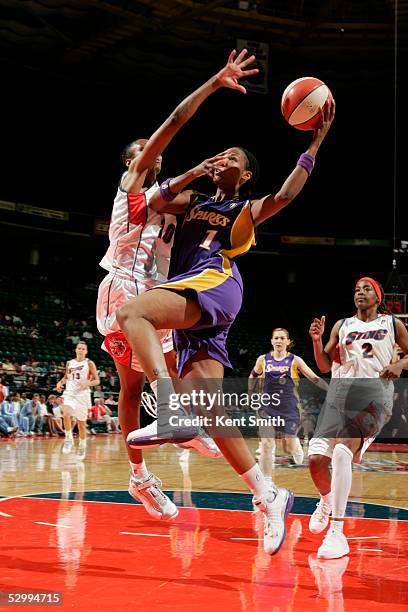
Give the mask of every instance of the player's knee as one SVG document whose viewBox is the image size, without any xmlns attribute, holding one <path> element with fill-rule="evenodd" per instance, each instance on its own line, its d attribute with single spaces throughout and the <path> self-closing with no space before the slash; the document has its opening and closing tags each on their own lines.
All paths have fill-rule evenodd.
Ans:
<svg viewBox="0 0 408 612">
<path fill-rule="evenodd" d="M 353 456 L 353 452 L 349 447 L 342 443 L 337 443 L 333 451 L 332 462 L 333 466 L 345 466 L 350 464 L 352 460 Z"/>
</svg>

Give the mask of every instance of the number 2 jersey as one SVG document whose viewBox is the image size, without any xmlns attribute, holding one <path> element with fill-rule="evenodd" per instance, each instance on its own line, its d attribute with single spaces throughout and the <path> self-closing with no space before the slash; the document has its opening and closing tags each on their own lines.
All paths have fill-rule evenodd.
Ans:
<svg viewBox="0 0 408 612">
<path fill-rule="evenodd" d="M 374 321 L 363 321 L 355 316 L 345 319 L 340 327 L 338 349 L 339 361 L 334 361 L 332 367 L 332 378 L 378 378 L 380 373 L 392 360 L 395 341 L 395 323 L 392 315 L 380 314 Z"/>
</svg>

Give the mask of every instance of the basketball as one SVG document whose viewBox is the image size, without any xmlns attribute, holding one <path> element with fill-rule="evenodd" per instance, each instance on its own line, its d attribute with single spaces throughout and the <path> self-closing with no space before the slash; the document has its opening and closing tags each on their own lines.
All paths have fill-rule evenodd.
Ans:
<svg viewBox="0 0 408 612">
<path fill-rule="evenodd" d="M 292 126 L 300 130 L 313 130 L 318 127 L 320 119 L 320 109 L 332 95 L 326 84 L 322 81 L 313 77 L 303 77 L 294 81 L 287 86 L 282 96 L 281 103 L 281 111 L 286 121 Z"/>
</svg>

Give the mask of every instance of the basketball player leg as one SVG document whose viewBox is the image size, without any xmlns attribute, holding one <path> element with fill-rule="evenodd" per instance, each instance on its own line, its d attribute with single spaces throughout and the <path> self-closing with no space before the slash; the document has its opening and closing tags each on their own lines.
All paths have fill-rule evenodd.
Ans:
<svg viewBox="0 0 408 612">
<path fill-rule="evenodd" d="M 264 548 L 267 553 L 274 554 L 279 550 L 284 540 L 286 532 L 285 527 L 285 519 L 293 504 L 293 494 L 286 489 L 276 487 L 273 483 L 269 486 L 259 466 L 254 459 L 238 428 L 230 426 L 224 435 L 220 435 L 220 427 L 209 428 L 210 434 L 220 449 L 224 457 L 245 483 L 254 496 L 254 506 L 263 512 L 265 529 L 264 538 Z M 211 380 L 222 380 L 224 375 L 224 365 L 209 356 L 206 349 L 202 347 L 187 363 L 183 372 L 183 380 L 193 379 Z"/>
<path fill-rule="evenodd" d="M 361 447 L 362 441 L 361 437 L 353 438 L 340 438 L 336 440 L 332 457 L 332 518 L 330 523 L 330 527 L 318 551 L 318 557 L 329 559 L 339 558 L 349 553 L 349 548 L 347 540 L 343 532 L 345 512 L 347 503 L 351 488 L 352 480 L 352 463 L 354 454 L 358 452 Z"/>
<path fill-rule="evenodd" d="M 63 420 L 65 436 L 65 440 L 62 449 L 62 454 L 68 454 L 72 451 L 73 447 L 73 443 L 72 422 L 71 417 L 73 412 L 71 407 L 67 404 L 63 404 L 61 407 L 61 411 L 63 416 Z"/>
<path fill-rule="evenodd" d="M 77 420 L 79 436 L 79 440 L 77 456 L 78 460 L 82 461 L 85 457 L 86 453 L 87 438 L 86 417 L 84 419 L 84 414 L 80 414 L 82 415 L 78 415 Z"/>
<path fill-rule="evenodd" d="M 157 399 L 157 387 L 159 379 L 165 379 L 167 392 L 160 395 L 159 401 L 163 402 L 163 407 L 167 410 L 169 395 L 175 392 L 171 378 L 168 365 L 156 330 L 167 329 L 185 329 L 194 326 L 200 319 L 202 315 L 201 310 L 197 302 L 173 291 L 158 288 L 145 293 L 122 306 L 117 313 L 117 318 L 122 330 L 138 359 L 150 382 Z M 199 428 L 195 426 L 183 427 L 183 433 L 176 439 L 185 448 L 193 447 L 206 456 L 215 458 L 220 456 L 220 452 L 211 439 L 205 436 L 198 436 Z M 173 440 L 169 437 L 163 436 L 160 440 L 157 434 L 159 425 L 156 421 L 138 432 L 136 429 L 133 445 L 128 436 L 128 442 L 135 447 L 153 447 Z M 164 429 L 168 424 L 168 412 L 161 409 L 158 403 L 158 416 L 164 415 Z M 174 373 L 174 364 L 171 369 Z"/>
<path fill-rule="evenodd" d="M 132 448 L 126 445 L 131 471 L 128 492 L 132 497 L 143 504 L 150 515 L 159 520 L 170 520 L 178 515 L 178 510 L 175 505 L 161 489 L 161 482 L 149 471 L 143 458 L 141 450 Z M 125 443 L 127 437 L 130 432 L 140 428 L 140 405 L 145 379 L 144 373 L 133 369 L 115 361 L 116 368 L 119 376 L 120 384 L 120 389 L 118 407 L 118 413 L 121 430 Z"/>
<path fill-rule="evenodd" d="M 275 431 L 273 427 L 259 426 L 260 446 L 260 450 L 258 462 L 261 470 L 268 482 L 272 483 L 273 470 L 275 461 L 275 452 L 276 448 Z"/>
</svg>

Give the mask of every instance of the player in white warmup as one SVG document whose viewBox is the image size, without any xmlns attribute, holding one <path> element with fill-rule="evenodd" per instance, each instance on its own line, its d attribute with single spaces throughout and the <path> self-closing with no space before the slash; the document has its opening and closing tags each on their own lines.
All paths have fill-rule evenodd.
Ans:
<svg viewBox="0 0 408 612">
<path fill-rule="evenodd" d="M 134 141 L 125 149 L 122 159 L 127 170 L 122 177 L 114 203 L 109 233 L 110 245 L 100 264 L 108 273 L 99 286 L 97 309 L 97 324 L 99 332 L 104 336 L 103 348 L 108 351 L 114 360 L 120 380 L 119 419 L 123 436 L 125 440 L 130 432 L 140 427 L 140 401 L 145 381 L 145 376 L 117 322 L 116 312 L 124 303 L 167 280 L 171 252 L 176 226 L 175 216 L 170 213 L 157 213 L 149 207 L 149 199 L 158 187 L 156 178 L 161 168 L 161 153 L 172 138 L 196 111 L 205 99 L 219 88 L 215 86 L 215 78 L 222 87 L 236 88 L 238 78 L 244 75 L 243 68 L 248 64 L 248 60 L 229 61 L 223 69 L 184 100 L 173 112 L 149 140 L 141 139 Z M 147 468 L 140 450 L 127 447 L 132 472 L 129 487 L 129 494 L 143 503 L 148 513 L 155 518 L 167 520 L 177 517 L 177 507 L 160 489 L 161 483 Z M 161 340 L 168 370 L 173 379 L 177 377 L 176 364 L 171 331 L 159 329 L 158 334 Z M 218 458 L 221 454 L 214 442 L 208 437 L 200 436 L 179 446 L 195 449 L 207 456 Z"/>
<path fill-rule="evenodd" d="M 56 388 L 58 392 L 62 392 L 64 386 L 63 403 L 61 406 L 64 422 L 65 436 L 65 440 L 62 451 L 65 455 L 71 453 L 73 446 L 72 424 L 71 417 L 75 417 L 78 423 L 79 439 L 77 458 L 83 460 L 86 454 L 86 448 L 87 434 L 86 423 L 88 412 L 88 408 L 92 406 L 90 388 L 100 384 L 98 373 L 94 362 L 90 360 L 86 357 L 88 350 L 85 342 L 80 341 L 77 345 L 75 350 L 76 354 L 75 358 L 66 362 L 66 371 L 63 378 L 57 383 Z"/>
<path fill-rule="evenodd" d="M 326 373 L 331 369 L 332 375 L 328 393 L 320 414 L 314 435 L 309 444 L 309 467 L 312 478 L 320 494 L 320 499 L 308 525 L 313 534 L 322 532 L 328 524 L 330 513 L 332 517 L 329 529 L 318 551 L 318 557 L 329 559 L 339 558 L 349 553 L 349 546 L 343 531 L 346 506 L 352 483 L 352 461 L 360 462 L 363 454 L 379 433 L 392 414 L 394 384 L 389 379 L 399 377 L 403 369 L 408 369 L 408 358 L 392 364 L 395 341 L 407 354 L 408 350 L 408 333 L 403 323 L 384 310 L 382 287 L 371 277 L 363 277 L 356 283 L 354 297 L 356 312 L 354 316 L 337 321 L 332 329 L 328 343 L 323 349 L 322 338 L 324 332 L 325 318 L 314 319 L 310 327 L 316 362 L 321 372 Z M 328 469 L 332 462 L 332 475 Z"/>
</svg>

